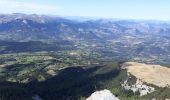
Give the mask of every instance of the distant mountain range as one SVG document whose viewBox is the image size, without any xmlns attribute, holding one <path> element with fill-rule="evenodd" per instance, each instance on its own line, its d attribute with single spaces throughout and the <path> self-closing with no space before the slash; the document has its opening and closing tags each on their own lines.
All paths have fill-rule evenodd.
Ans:
<svg viewBox="0 0 170 100">
<path fill-rule="evenodd" d="M 103 52 L 107 51 L 108 55 L 110 53 L 117 57 L 130 58 L 136 59 L 143 58 L 147 61 L 151 62 L 153 60 L 159 59 L 164 62 L 168 61 L 170 54 L 170 23 L 162 21 L 142 20 L 136 20 L 102 19 L 96 19 L 90 18 L 85 19 L 80 17 L 63 17 L 59 16 L 59 17 L 55 16 L 39 15 L 34 14 L 30 15 L 17 13 L 13 14 L 0 14 L 0 40 L 9 42 L 13 41 L 18 42 L 41 41 L 47 43 L 53 43 L 56 45 L 56 43 L 65 42 L 70 43 L 73 48 L 82 48 L 83 45 L 84 50 L 88 49 Z M 145 58 L 153 59 L 150 61 Z M 11 47 L 16 47 L 15 45 Z M 47 49 L 42 49 L 45 50 Z"/>
<path fill-rule="evenodd" d="M 3 40 L 27 41 L 34 40 L 49 40 L 53 41 L 61 39 L 64 40 L 73 39 L 71 40 L 82 39 L 97 39 L 101 40 L 102 39 L 106 40 L 113 39 L 113 38 L 128 35 L 132 36 L 149 35 L 153 35 L 169 36 L 170 28 L 170 24 L 157 21 L 153 22 L 153 21 L 145 21 L 123 20 L 101 19 L 96 19 L 91 20 L 90 18 L 85 20 L 84 19 L 84 18 L 72 17 L 74 18 L 51 16 L 42 15 L 38 15 L 34 14 L 30 15 L 16 13 L 14 14 L 0 15 L 0 39 Z M 82 19 L 82 21 L 78 20 Z"/>
</svg>

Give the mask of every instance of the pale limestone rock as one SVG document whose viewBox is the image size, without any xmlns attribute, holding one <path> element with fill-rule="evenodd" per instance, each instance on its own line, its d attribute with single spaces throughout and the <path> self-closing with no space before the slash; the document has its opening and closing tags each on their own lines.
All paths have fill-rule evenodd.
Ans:
<svg viewBox="0 0 170 100">
<path fill-rule="evenodd" d="M 115 97 L 110 91 L 105 89 L 106 90 L 98 91 L 94 92 L 91 96 L 86 99 L 87 100 L 119 100 L 119 98 Z"/>
</svg>

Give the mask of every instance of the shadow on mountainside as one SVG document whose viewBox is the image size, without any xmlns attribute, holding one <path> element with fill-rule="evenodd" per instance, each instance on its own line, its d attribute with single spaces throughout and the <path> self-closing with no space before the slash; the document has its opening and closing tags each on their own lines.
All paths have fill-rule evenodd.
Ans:
<svg viewBox="0 0 170 100">
<path fill-rule="evenodd" d="M 88 96 L 95 91 L 99 89 L 102 89 L 102 85 L 101 82 L 111 79 L 115 77 L 120 73 L 119 69 L 115 68 L 116 69 L 109 67 L 111 68 L 106 70 L 102 69 L 105 67 L 101 66 L 93 66 L 89 67 L 85 67 L 87 68 L 79 67 L 72 67 L 61 70 L 58 75 L 47 80 L 43 82 L 32 82 L 27 84 L 11 83 L 0 85 L 0 89 L 4 88 L 3 89 L 9 88 L 7 89 L 14 92 L 10 92 L 12 93 L 17 91 L 15 90 L 19 91 L 18 94 L 14 94 L 10 95 L 5 94 L 6 98 L 3 100 L 18 100 L 16 99 L 9 99 L 9 96 L 13 96 L 14 97 L 18 95 L 20 96 L 20 100 L 27 100 L 26 97 L 30 98 L 30 95 L 38 95 L 44 100 L 76 100 L 81 97 L 84 96 Z M 0 98 L 3 94 L 5 93 L 1 94 L 0 95 Z M 0 90 L 0 93 L 1 93 L 3 92 Z M 12 90 L 9 89 L 14 89 Z"/>
<path fill-rule="evenodd" d="M 106 72 L 97 72 L 98 70 L 102 70 L 101 68 L 104 66 L 96 66 L 94 67 L 84 69 L 80 67 L 77 67 L 67 68 L 61 71 L 57 76 L 40 83 L 38 83 L 32 87 L 38 91 L 39 91 L 38 95 L 46 100 L 48 99 L 50 100 L 54 100 L 58 99 L 63 100 L 75 100 L 81 97 L 82 96 L 87 96 L 101 87 L 101 86 L 100 82 L 111 79 L 112 78 L 119 74 L 119 70 L 118 69 L 114 69 Z"/>
</svg>

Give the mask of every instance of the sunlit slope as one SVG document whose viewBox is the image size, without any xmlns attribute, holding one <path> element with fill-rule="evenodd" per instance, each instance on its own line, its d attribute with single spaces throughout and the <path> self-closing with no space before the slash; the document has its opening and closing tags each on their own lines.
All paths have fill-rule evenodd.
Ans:
<svg viewBox="0 0 170 100">
<path fill-rule="evenodd" d="M 157 65 L 145 64 L 133 62 L 127 62 L 123 64 L 122 67 L 122 68 L 127 69 L 127 72 L 131 74 L 136 77 L 136 78 L 141 80 L 142 82 L 146 82 L 146 83 L 155 85 L 161 87 L 169 87 L 170 85 L 170 68 L 165 67 L 163 66 Z"/>
</svg>

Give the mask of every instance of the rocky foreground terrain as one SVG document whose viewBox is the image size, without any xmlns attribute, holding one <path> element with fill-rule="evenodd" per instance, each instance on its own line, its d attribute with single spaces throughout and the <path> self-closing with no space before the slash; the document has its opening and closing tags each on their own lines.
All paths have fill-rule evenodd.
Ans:
<svg viewBox="0 0 170 100">
<path fill-rule="evenodd" d="M 134 93 L 138 93 L 137 92 L 142 96 L 150 94 L 155 91 L 157 91 L 154 86 L 165 88 L 165 87 L 169 88 L 170 82 L 170 68 L 169 68 L 162 66 L 158 65 L 148 64 L 133 62 L 126 62 L 122 64 L 121 67 L 123 70 L 126 69 L 128 74 L 128 78 L 121 84 L 124 89 L 126 90 L 130 90 L 134 92 Z M 114 96 L 110 91 L 105 89 L 106 90 L 97 91 L 92 94 L 90 94 L 92 95 L 85 100 L 120 100 L 119 98 Z M 130 85 L 128 84 L 128 80 L 130 79 L 132 75 L 137 78 L 135 83 Z M 153 98 L 151 99 L 155 99 L 157 98 Z M 166 100 L 170 100 L 168 99 L 166 98 Z"/>
<path fill-rule="evenodd" d="M 91 96 L 86 99 L 87 100 L 121 100 L 119 98 L 114 96 L 109 90 L 100 90 L 102 91 L 97 91 L 92 94 Z"/>
</svg>

